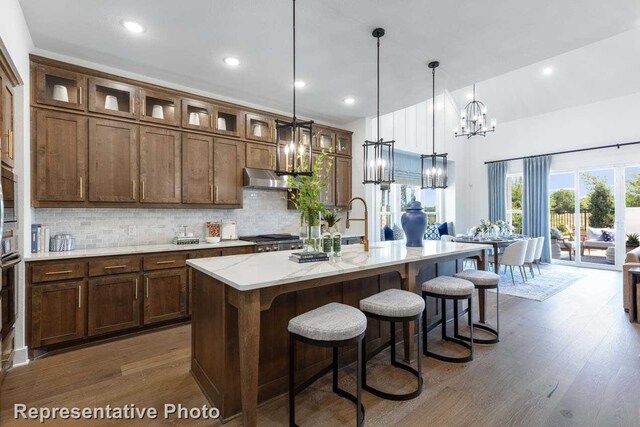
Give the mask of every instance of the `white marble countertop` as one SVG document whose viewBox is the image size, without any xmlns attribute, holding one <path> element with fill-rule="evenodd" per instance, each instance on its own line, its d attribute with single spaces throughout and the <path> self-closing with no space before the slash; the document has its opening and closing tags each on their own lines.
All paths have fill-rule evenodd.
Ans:
<svg viewBox="0 0 640 427">
<path fill-rule="evenodd" d="M 235 247 L 246 246 L 253 246 L 255 243 L 239 240 L 232 240 L 230 241 L 222 241 L 219 243 L 206 243 L 187 245 L 164 244 L 112 247 L 86 249 L 82 249 L 70 251 L 39 253 L 35 254 L 29 253 L 25 255 L 25 262 L 57 260 L 79 258 L 124 255 L 130 255 L 160 252 L 169 252 L 186 251 Z"/>
<path fill-rule="evenodd" d="M 369 253 L 365 253 L 362 244 L 343 246 L 342 257 L 323 262 L 299 263 L 288 260 L 291 253 L 300 251 L 283 251 L 229 256 L 225 257 L 188 260 L 188 265 L 230 286 L 242 291 L 251 290 L 317 278 L 330 276 L 429 259 L 450 255 L 460 255 L 484 249 L 491 249 L 489 245 L 435 241 L 425 241 L 424 248 L 407 248 L 404 241 L 391 241 L 371 244 Z"/>
</svg>

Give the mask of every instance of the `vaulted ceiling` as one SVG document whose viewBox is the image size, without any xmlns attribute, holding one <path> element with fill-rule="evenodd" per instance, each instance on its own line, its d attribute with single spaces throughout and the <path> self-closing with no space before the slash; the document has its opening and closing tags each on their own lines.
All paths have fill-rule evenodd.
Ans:
<svg viewBox="0 0 640 427">
<path fill-rule="evenodd" d="M 298 104 L 300 114 L 341 125 L 357 118 L 375 115 L 375 41 L 370 32 L 379 25 L 388 31 L 382 40 L 381 111 L 390 112 L 430 98 L 430 78 L 425 63 L 436 58 L 441 62 L 438 85 L 464 98 L 468 85 L 508 73 L 507 78 L 478 90 L 497 94 L 491 107 L 501 121 L 545 110 L 545 95 L 572 97 L 569 103 L 596 98 L 623 91 L 636 90 L 640 78 L 629 84 L 631 59 L 637 65 L 639 37 L 637 33 L 615 42 L 630 42 L 630 47 L 608 45 L 605 39 L 591 58 L 563 56 L 568 61 L 551 64 L 556 72 L 539 86 L 539 72 L 519 70 L 544 65 L 542 61 L 636 28 L 640 23 L 640 3 L 636 0 L 570 0 L 556 1 L 492 0 L 402 0 L 297 0 L 298 74 L 308 85 L 299 91 Z M 291 2 L 287 0 L 92 0 L 20 0 L 36 48 L 118 68 L 282 111 L 291 110 Z M 121 27 L 123 18 L 141 23 L 147 31 L 135 36 Z M 242 64 L 233 70 L 222 62 L 225 56 L 237 56 Z M 555 94 L 554 78 L 570 89 Z M 357 101 L 349 107 L 341 100 L 352 95 Z M 497 103 L 505 102 L 503 118 Z"/>
</svg>

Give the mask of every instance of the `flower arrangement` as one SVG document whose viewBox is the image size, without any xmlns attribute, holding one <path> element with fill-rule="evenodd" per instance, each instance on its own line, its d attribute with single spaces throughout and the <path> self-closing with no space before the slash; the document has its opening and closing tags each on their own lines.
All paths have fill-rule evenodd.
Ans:
<svg viewBox="0 0 640 427">
<path fill-rule="evenodd" d="M 486 219 L 482 219 L 479 225 L 474 228 L 472 233 L 474 237 L 482 233 L 492 233 L 496 235 L 500 234 L 501 235 L 509 234 L 514 231 L 514 227 L 510 224 L 503 220 L 498 220 L 494 223 Z"/>
</svg>

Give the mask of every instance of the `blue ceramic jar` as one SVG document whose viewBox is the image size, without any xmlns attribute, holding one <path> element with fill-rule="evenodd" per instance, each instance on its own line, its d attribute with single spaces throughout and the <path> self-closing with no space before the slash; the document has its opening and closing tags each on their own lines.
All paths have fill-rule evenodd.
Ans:
<svg viewBox="0 0 640 427">
<path fill-rule="evenodd" d="M 421 203 L 414 199 L 406 205 L 406 212 L 402 215 L 401 220 L 402 227 L 406 236 L 406 247 L 423 247 L 423 238 L 427 228 L 427 215 L 424 211 Z"/>
</svg>

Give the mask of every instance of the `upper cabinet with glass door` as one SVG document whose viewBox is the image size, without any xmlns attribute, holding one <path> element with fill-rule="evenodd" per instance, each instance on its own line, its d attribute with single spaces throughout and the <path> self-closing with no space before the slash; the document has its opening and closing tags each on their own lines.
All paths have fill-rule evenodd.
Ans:
<svg viewBox="0 0 640 427">
<path fill-rule="evenodd" d="M 315 135 L 313 142 L 313 148 L 318 151 L 334 151 L 335 139 L 335 133 L 330 130 L 322 128 L 318 128 L 314 131 Z"/>
<path fill-rule="evenodd" d="M 215 126 L 214 121 L 215 113 L 213 104 L 196 100 L 183 98 L 182 101 L 182 127 L 192 129 L 212 132 Z"/>
<path fill-rule="evenodd" d="M 89 111 L 99 113 L 128 118 L 136 118 L 139 109 L 136 105 L 138 101 L 137 92 L 137 88 L 127 84 L 105 79 L 91 77 L 88 80 L 89 93 L 88 98 L 88 107 Z"/>
<path fill-rule="evenodd" d="M 86 77 L 78 73 L 40 64 L 35 66 L 36 89 L 35 91 L 36 103 L 53 106 L 78 110 L 84 110 L 86 103 L 85 99 L 86 95 Z"/>
<path fill-rule="evenodd" d="M 223 135 L 235 137 L 240 137 L 243 126 L 242 123 L 242 113 L 238 110 L 233 108 L 221 106 L 214 106 L 214 132 Z"/>
<path fill-rule="evenodd" d="M 275 140 L 274 133 L 275 135 L 275 123 L 273 118 L 268 116 L 252 113 L 246 113 L 245 118 L 245 135 L 246 139 L 267 142 L 274 142 Z"/>
<path fill-rule="evenodd" d="M 170 93 L 156 90 L 141 89 L 141 96 L 142 106 L 140 115 L 140 119 L 144 121 L 173 126 L 179 126 L 181 114 L 180 106 L 180 101 L 178 97 Z"/>
<path fill-rule="evenodd" d="M 347 155 L 351 155 L 352 151 L 352 138 L 350 134 L 345 132 L 336 132 L 336 154 Z"/>
</svg>

